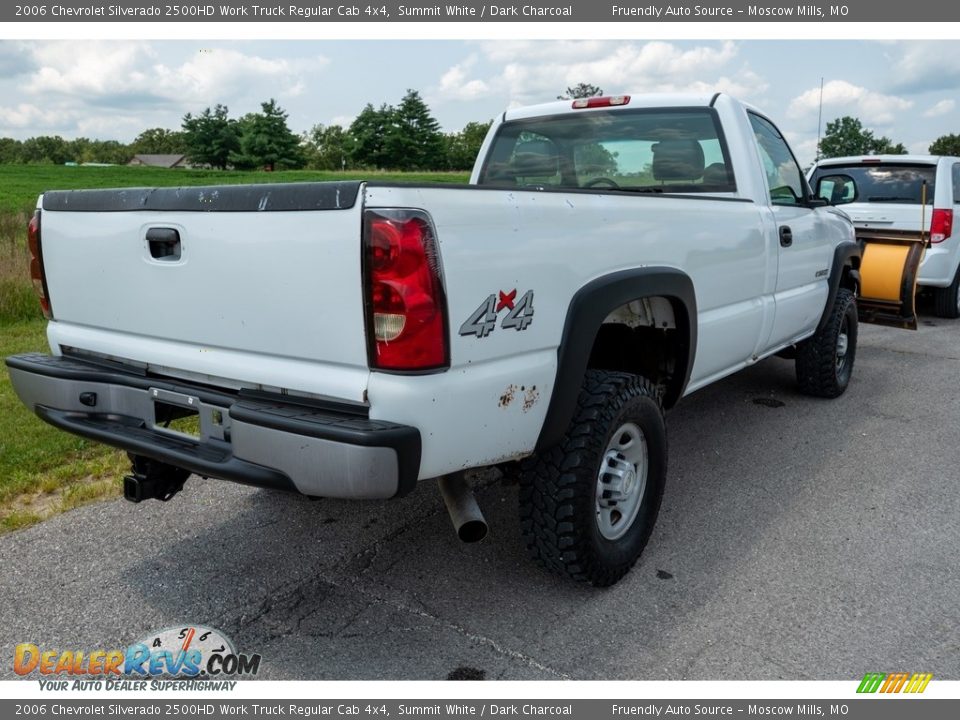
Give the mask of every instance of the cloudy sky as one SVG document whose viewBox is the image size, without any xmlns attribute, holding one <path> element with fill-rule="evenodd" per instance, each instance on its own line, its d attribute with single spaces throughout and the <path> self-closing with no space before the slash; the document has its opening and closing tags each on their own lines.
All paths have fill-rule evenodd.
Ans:
<svg viewBox="0 0 960 720">
<path fill-rule="evenodd" d="M 938 135 L 960 132 L 960 64 L 953 59 L 956 43 L 869 41 L 697 41 L 582 40 L 335 41 L 319 40 L 251 41 L 96 40 L 28 41 L 0 40 L 0 136 L 24 138 L 43 133 L 128 141 L 148 127 L 179 128 L 183 115 L 222 102 L 234 117 L 259 109 L 259 103 L 273 96 L 289 112 L 291 129 L 299 133 L 318 123 L 347 125 L 367 102 L 397 104 L 407 88 L 419 90 L 446 131 L 458 130 L 470 120 L 487 120 L 505 107 L 547 101 L 580 81 L 597 84 L 609 93 L 720 89 L 755 104 L 776 119 L 804 163 L 812 160 L 815 149 L 821 76 L 824 80 L 823 123 L 846 113 L 860 118 L 868 128 L 922 153 Z"/>
</svg>

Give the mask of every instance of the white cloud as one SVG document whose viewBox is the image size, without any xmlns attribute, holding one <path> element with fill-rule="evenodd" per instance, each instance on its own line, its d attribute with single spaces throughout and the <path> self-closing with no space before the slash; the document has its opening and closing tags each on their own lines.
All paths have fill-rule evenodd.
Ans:
<svg viewBox="0 0 960 720">
<path fill-rule="evenodd" d="M 567 88 L 581 82 L 598 85 L 608 94 L 631 92 L 726 92 L 747 100 L 762 93 L 769 87 L 765 80 L 748 66 L 738 62 L 738 46 L 732 42 L 683 48 L 673 43 L 658 41 L 643 43 L 589 40 L 585 41 L 504 41 L 479 43 L 480 50 L 485 66 L 494 68 L 483 78 L 477 70 L 478 58 L 472 57 L 447 69 L 441 76 L 435 93 L 439 98 L 474 99 L 488 95 L 505 95 L 509 105 L 527 104 L 552 100 Z"/>
<path fill-rule="evenodd" d="M 272 59 L 243 53 L 233 49 L 207 48 L 178 63 L 165 62 L 163 52 L 148 43 L 107 41 L 60 41 L 35 44 L 32 57 L 37 66 L 25 88 L 37 96 L 69 98 L 81 103 L 137 108 L 163 106 L 204 107 L 231 99 L 263 100 L 269 97 L 295 97 L 305 91 L 305 78 L 323 68 L 328 63 L 324 57 L 317 57 L 308 61 L 280 58 Z"/>
<path fill-rule="evenodd" d="M 307 92 L 308 85 L 330 61 L 319 55 L 310 58 L 266 57 L 232 48 L 161 42 L 87 40 L 36 42 L 24 46 L 0 45 L 0 58 L 14 58 L 23 69 L 15 81 L 23 104 L 3 106 L 0 98 L 0 132 L 21 136 L 43 133 L 130 140 L 146 127 L 178 127 L 185 112 L 198 112 L 219 102 L 228 105 L 232 116 L 259 110 L 259 103 L 273 97 L 283 105 Z"/>
<path fill-rule="evenodd" d="M 894 91 L 910 94 L 939 90 L 951 90 L 960 89 L 960 65 L 956 61 L 956 43 L 952 41 L 922 41 L 898 43 L 896 47 L 898 51 L 890 54 L 890 84 Z"/>
<path fill-rule="evenodd" d="M 328 126 L 338 125 L 345 129 L 351 125 L 355 119 L 357 115 L 337 115 L 330 119 L 330 121 L 324 124 Z"/>
<path fill-rule="evenodd" d="M 896 96 L 887 95 L 841 80 L 832 80 L 823 85 L 822 98 L 825 121 L 840 114 L 851 114 L 857 116 L 866 125 L 884 124 L 893 122 L 898 112 L 912 108 L 913 102 Z M 791 100 L 786 114 L 790 117 L 796 119 L 817 114 L 821 100 L 821 89 L 817 87 L 808 90 Z"/>
<path fill-rule="evenodd" d="M 0 76 L 9 78 L 24 74 L 35 68 L 31 55 L 30 47 L 27 43 L 2 40 L 0 44 Z"/>
<path fill-rule="evenodd" d="M 490 87 L 485 81 L 477 79 L 467 80 L 468 64 L 456 64 L 448 70 L 440 79 L 439 87 L 436 92 L 440 97 L 458 100 L 474 100 L 490 94 Z"/>
<path fill-rule="evenodd" d="M 28 103 L 20 103 L 14 106 L 0 106 L 0 134 L 4 134 L 2 129 L 47 129 L 59 127 L 64 119 L 60 113 L 54 110 L 42 109 L 36 105 Z"/>
<path fill-rule="evenodd" d="M 924 112 L 924 117 L 937 117 L 951 113 L 955 107 L 955 101 L 951 99 L 945 99 L 938 102 Z"/>
</svg>

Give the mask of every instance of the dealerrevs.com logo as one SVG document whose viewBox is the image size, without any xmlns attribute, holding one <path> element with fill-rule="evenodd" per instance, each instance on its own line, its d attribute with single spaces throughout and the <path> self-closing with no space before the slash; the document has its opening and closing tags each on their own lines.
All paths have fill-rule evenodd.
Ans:
<svg viewBox="0 0 960 720">
<path fill-rule="evenodd" d="M 241 676 L 255 676 L 259 670 L 262 655 L 237 653 L 233 642 L 217 629 L 199 625 L 169 628 L 153 633 L 123 649 L 49 649 L 30 642 L 17 644 L 14 654 L 14 672 L 21 676 L 40 675 L 45 689 L 68 689 L 70 683 L 66 678 L 104 681 L 110 685 L 107 689 L 143 689 L 146 680 L 165 677 L 207 680 Z M 54 678 L 63 678 L 62 682 L 50 682 Z M 130 681 L 139 681 L 135 687 L 130 687 Z M 78 689 L 87 689 L 81 685 L 73 684 Z"/>
</svg>

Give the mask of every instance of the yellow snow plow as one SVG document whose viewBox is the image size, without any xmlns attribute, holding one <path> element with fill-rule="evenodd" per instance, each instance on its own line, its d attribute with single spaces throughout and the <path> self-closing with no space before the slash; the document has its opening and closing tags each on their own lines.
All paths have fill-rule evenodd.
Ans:
<svg viewBox="0 0 960 720">
<path fill-rule="evenodd" d="M 917 330 L 917 321 L 915 302 L 918 270 L 927 244 L 924 234 L 898 233 L 857 229 L 856 235 L 862 249 L 860 272 L 861 283 L 857 300 L 860 321 Z"/>
</svg>

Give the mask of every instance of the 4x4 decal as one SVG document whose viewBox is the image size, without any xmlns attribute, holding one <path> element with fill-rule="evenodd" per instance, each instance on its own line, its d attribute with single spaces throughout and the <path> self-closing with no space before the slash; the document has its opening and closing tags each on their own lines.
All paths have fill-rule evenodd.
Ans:
<svg viewBox="0 0 960 720">
<path fill-rule="evenodd" d="M 526 330 L 532 322 L 534 313 L 533 302 L 534 294 L 530 289 L 516 302 L 517 289 L 513 289 L 508 292 L 498 291 L 498 295 L 490 294 L 461 326 L 458 333 L 462 336 L 474 335 L 479 338 L 486 337 L 495 330 L 499 313 L 503 310 L 509 310 L 501 323 L 501 328 L 521 331 Z"/>
</svg>

